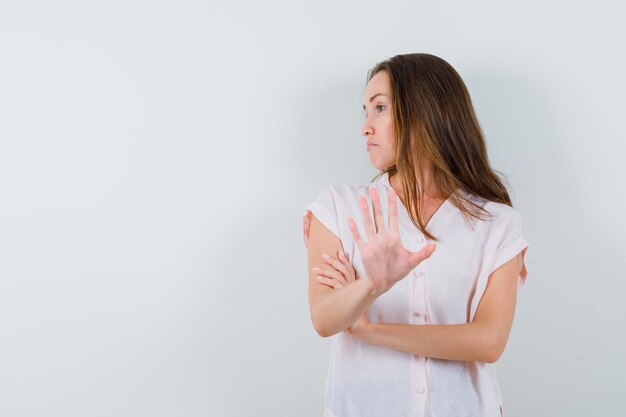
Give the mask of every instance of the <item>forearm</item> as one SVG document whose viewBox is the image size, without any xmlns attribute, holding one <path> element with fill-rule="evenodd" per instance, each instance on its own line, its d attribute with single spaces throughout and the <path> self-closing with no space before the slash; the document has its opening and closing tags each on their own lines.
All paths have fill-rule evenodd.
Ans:
<svg viewBox="0 0 626 417">
<path fill-rule="evenodd" d="M 372 288 L 367 280 L 361 279 L 353 281 L 341 288 L 335 289 L 319 294 L 316 300 L 312 304 L 312 320 L 315 328 L 320 335 L 324 337 L 328 337 L 333 335 L 342 331 L 355 322 L 363 313 L 382 293 Z"/>
<path fill-rule="evenodd" d="M 463 324 L 431 325 L 376 323 L 369 323 L 368 328 L 357 337 L 362 341 L 401 351 L 423 356 L 447 360 L 495 362 L 499 356 L 496 352 L 490 330 L 485 323 L 472 322 Z"/>
</svg>

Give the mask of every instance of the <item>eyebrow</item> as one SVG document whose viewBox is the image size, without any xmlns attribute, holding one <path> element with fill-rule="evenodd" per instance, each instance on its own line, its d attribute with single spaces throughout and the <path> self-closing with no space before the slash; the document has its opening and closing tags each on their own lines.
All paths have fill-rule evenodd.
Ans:
<svg viewBox="0 0 626 417">
<path fill-rule="evenodd" d="M 389 96 L 386 94 L 382 93 L 378 93 L 376 94 L 371 97 L 370 96 L 369 102 L 371 102 L 378 96 Z M 366 108 L 364 104 L 363 107 L 362 105 L 364 111 Z"/>
</svg>

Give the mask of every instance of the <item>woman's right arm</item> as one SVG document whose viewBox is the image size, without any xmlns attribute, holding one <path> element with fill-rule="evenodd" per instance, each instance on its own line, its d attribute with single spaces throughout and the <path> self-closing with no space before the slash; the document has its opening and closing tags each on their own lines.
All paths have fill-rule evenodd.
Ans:
<svg viewBox="0 0 626 417">
<path fill-rule="evenodd" d="M 337 253 L 342 250 L 341 240 L 330 231 L 311 213 L 310 218 L 310 225 L 308 237 L 308 248 L 309 301 L 312 324 L 321 337 L 329 337 L 344 330 L 355 322 L 364 312 L 382 293 L 372 288 L 367 279 L 357 279 L 338 289 L 334 289 L 316 280 L 317 273 L 311 269 L 317 267 L 324 269 L 329 267 L 322 258 L 322 254 L 327 254 L 338 259 Z"/>
</svg>

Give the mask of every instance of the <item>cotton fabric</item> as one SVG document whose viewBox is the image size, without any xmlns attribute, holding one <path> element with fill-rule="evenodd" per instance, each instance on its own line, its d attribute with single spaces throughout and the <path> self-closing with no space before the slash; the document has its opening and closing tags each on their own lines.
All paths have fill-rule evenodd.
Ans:
<svg viewBox="0 0 626 417">
<path fill-rule="evenodd" d="M 449 197 L 428 221 L 427 230 L 440 239 L 438 243 L 427 239 L 411 221 L 407 210 L 398 197 L 398 221 L 401 240 L 406 250 L 415 251 L 431 243 L 437 244 L 436 251 L 372 304 L 364 313 L 369 321 L 379 323 L 434 324 L 459 324 L 473 321 L 490 274 L 499 267 L 516 256 L 521 258 L 517 288 L 523 287 L 527 274 L 523 261 L 528 244 L 522 236 L 522 219 L 519 213 L 508 205 L 485 200 L 459 189 L 458 193 L 465 195 L 492 214 L 490 221 L 473 219 L 470 225 Z M 363 342 L 343 331 L 331 336 L 331 354 L 325 386 L 324 417 L 503 417 L 502 402 L 494 363 L 446 360 L 421 356 Z M 354 218 L 362 238 L 368 240 L 359 206 L 359 196 L 365 196 L 373 213 L 368 187 L 377 187 L 387 228 L 389 218 L 388 192 L 390 188 L 389 174 L 385 173 L 369 185 L 331 185 L 322 190 L 317 199 L 306 207 L 305 215 L 312 214 L 341 241 L 344 251 L 358 275 L 363 276 L 364 270 L 358 249 L 346 220 L 348 216 Z"/>
</svg>

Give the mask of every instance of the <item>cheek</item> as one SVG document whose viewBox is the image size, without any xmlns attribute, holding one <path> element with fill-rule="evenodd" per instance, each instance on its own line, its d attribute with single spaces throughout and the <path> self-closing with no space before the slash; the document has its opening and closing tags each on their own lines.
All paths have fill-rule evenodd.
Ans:
<svg viewBox="0 0 626 417">
<path fill-rule="evenodd" d="M 393 126 L 393 124 L 390 119 L 385 132 L 386 140 L 386 141 L 389 146 L 395 146 L 395 141 L 396 137 L 395 130 Z"/>
<path fill-rule="evenodd" d="M 386 147 L 385 152 L 386 150 L 385 154 L 390 160 L 395 161 L 395 160 L 397 156 L 396 148 L 396 144 L 394 138 L 391 138 L 391 139 Z"/>
<path fill-rule="evenodd" d="M 384 145 L 385 153 L 394 154 L 395 154 L 396 150 L 396 142 L 394 136 L 389 136 L 391 137 L 386 138 Z"/>
</svg>

